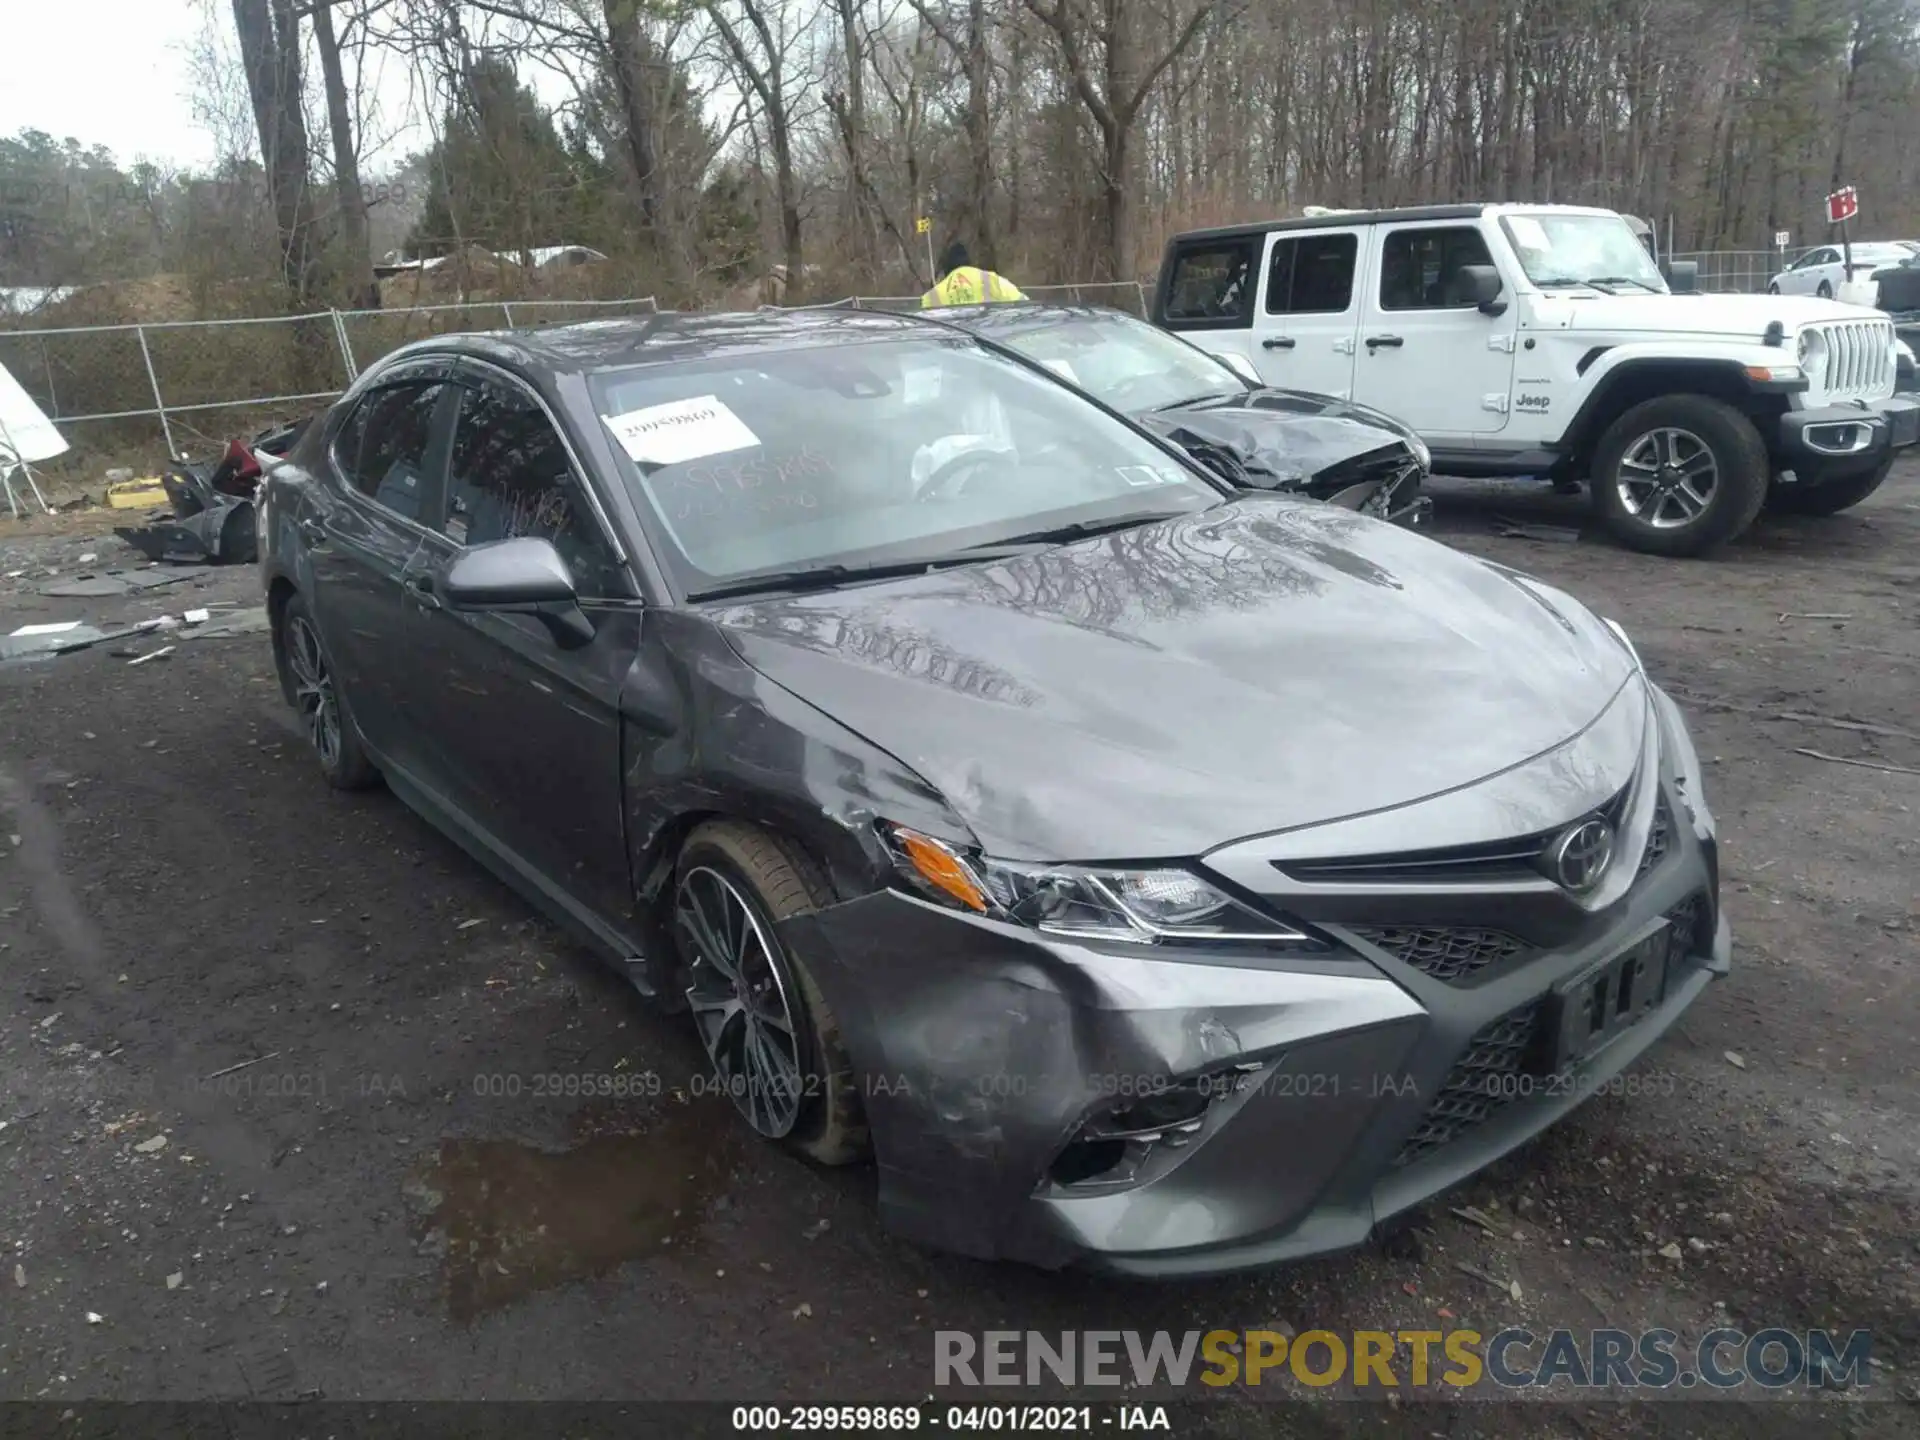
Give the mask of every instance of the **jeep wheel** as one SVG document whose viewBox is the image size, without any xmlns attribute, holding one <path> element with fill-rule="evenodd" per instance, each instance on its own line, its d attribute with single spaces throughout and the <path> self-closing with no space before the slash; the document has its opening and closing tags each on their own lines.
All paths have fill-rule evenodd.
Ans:
<svg viewBox="0 0 1920 1440">
<path fill-rule="evenodd" d="M 1769 493 L 1765 506 L 1770 513 L 1806 516 L 1831 516 L 1858 504 L 1876 491 L 1885 480 L 1893 465 L 1893 457 L 1889 456 L 1874 469 L 1860 475 L 1813 485 L 1775 485 Z"/>
<path fill-rule="evenodd" d="M 1591 478 L 1595 502 L 1611 533 L 1628 548 L 1668 557 L 1707 554 L 1747 530 L 1765 501 L 1771 468 L 1762 439 L 1745 415 L 1725 402 L 1704 395 L 1680 394 L 1654 398 L 1630 409 L 1603 434 L 1595 452 Z"/>
</svg>

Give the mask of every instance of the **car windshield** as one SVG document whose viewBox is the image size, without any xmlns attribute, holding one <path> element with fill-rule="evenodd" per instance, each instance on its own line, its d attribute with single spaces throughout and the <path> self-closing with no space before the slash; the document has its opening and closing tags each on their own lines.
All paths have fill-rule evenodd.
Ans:
<svg viewBox="0 0 1920 1440">
<path fill-rule="evenodd" d="M 1622 217 L 1611 215 L 1520 212 L 1502 216 L 1502 226 L 1530 281 L 1542 287 L 1585 283 L 1626 284 L 1666 294 L 1667 287 L 1647 249 Z"/>
<path fill-rule="evenodd" d="M 1224 364 L 1165 331 L 1127 316 L 1063 318 L 994 338 L 1051 369 L 1113 407 L 1133 414 L 1213 395 L 1243 391 L 1246 383 Z"/>
<path fill-rule="evenodd" d="M 589 380 L 595 408 L 614 439 L 623 476 L 649 528 L 658 533 L 683 590 L 692 596 L 775 571 L 843 565 L 851 571 L 890 564 L 947 561 L 979 548 L 1046 538 L 1051 531 L 1122 527 L 1226 503 L 1222 492 L 1150 440 L 1066 387 L 964 337 L 941 335 L 773 351 L 698 362 L 605 370 Z"/>
</svg>

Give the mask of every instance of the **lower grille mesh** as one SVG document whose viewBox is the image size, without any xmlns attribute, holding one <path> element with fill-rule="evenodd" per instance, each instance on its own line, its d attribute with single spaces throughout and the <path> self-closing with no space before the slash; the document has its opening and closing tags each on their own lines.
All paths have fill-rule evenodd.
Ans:
<svg viewBox="0 0 1920 1440">
<path fill-rule="evenodd" d="M 1535 1000 L 1494 1020 L 1473 1035 L 1467 1049 L 1448 1074 L 1431 1107 L 1395 1157 L 1394 1166 L 1404 1166 L 1427 1156 L 1477 1125 L 1512 1098 L 1502 1081 L 1520 1075 L 1532 1044 L 1542 1001 Z"/>
<path fill-rule="evenodd" d="M 1524 941 L 1506 932 L 1489 929 L 1442 927 L 1354 927 L 1354 934 L 1431 977 L 1446 982 L 1463 981 L 1487 967 L 1515 958 L 1529 948 Z"/>
</svg>

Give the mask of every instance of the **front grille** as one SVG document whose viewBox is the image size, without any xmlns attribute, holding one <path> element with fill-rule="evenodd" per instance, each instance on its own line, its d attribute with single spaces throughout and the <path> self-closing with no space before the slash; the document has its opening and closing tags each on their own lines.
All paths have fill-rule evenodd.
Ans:
<svg viewBox="0 0 1920 1440">
<path fill-rule="evenodd" d="M 1819 398 L 1825 400 L 1881 397 L 1892 393 L 1895 378 L 1891 323 L 1884 320 L 1867 319 L 1827 323 L 1814 327 L 1826 343 L 1825 365 L 1815 379 L 1821 388 Z"/>
<path fill-rule="evenodd" d="M 1274 868 L 1294 879 L 1314 883 L 1387 885 L 1537 879 L 1543 874 L 1539 863 L 1546 848 L 1566 827 L 1559 827 L 1519 837 L 1471 845 L 1393 854 L 1318 860 L 1273 861 Z M 1630 790 L 1624 788 L 1593 813 L 1608 819 L 1618 829 Z"/>
<path fill-rule="evenodd" d="M 1636 882 L 1645 876 L 1665 858 L 1671 846 L 1673 835 L 1673 818 L 1664 790 L 1658 797 L 1655 811 L 1647 842 L 1641 858 L 1636 877 Z"/>
<path fill-rule="evenodd" d="M 1430 1108 L 1391 1162 L 1397 1168 L 1417 1162 L 1481 1124 L 1521 1094 L 1552 1094 L 1553 1087 L 1516 1083 L 1520 1076 L 1534 1074 L 1539 1065 L 1533 1051 L 1541 1016 L 1548 1002 L 1542 995 L 1488 1023 L 1476 1032 L 1445 1078 Z M 1711 936 L 1702 936 L 1711 913 L 1704 896 L 1696 894 L 1665 913 L 1673 939 L 1668 965 L 1676 967 L 1710 947 Z"/>
<path fill-rule="evenodd" d="M 1523 1087 L 1504 1083 L 1519 1076 L 1532 1046 L 1543 1001 L 1537 999 L 1498 1018 L 1476 1032 L 1442 1084 L 1433 1103 L 1392 1161 L 1395 1168 L 1414 1163 L 1453 1141 L 1480 1124 L 1514 1097 L 1511 1093 Z"/>
<path fill-rule="evenodd" d="M 1450 984 L 1466 980 L 1488 967 L 1510 960 L 1529 949 L 1522 939 L 1498 930 L 1461 927 L 1353 927 L 1354 934 L 1433 978 Z"/>
</svg>

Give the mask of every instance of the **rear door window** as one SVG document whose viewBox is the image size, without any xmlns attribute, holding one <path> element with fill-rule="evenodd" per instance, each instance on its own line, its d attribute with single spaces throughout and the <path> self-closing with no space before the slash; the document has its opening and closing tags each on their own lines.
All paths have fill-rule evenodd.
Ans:
<svg viewBox="0 0 1920 1440">
<path fill-rule="evenodd" d="M 1284 235 L 1277 238 L 1269 258 L 1265 307 L 1267 314 L 1341 314 L 1351 307 L 1358 252 L 1358 236 L 1350 231 L 1322 234 Z"/>
<path fill-rule="evenodd" d="M 1224 241 L 1196 241 L 1175 253 L 1164 303 L 1164 318 L 1169 324 L 1222 328 L 1249 323 L 1252 311 L 1256 237 L 1243 237 Z"/>
<path fill-rule="evenodd" d="M 446 389 L 445 382 L 421 380 L 381 387 L 365 395 L 336 438 L 333 455 L 343 477 L 357 491 L 396 514 L 418 523 L 423 520 L 427 501 L 436 409 Z"/>
</svg>

